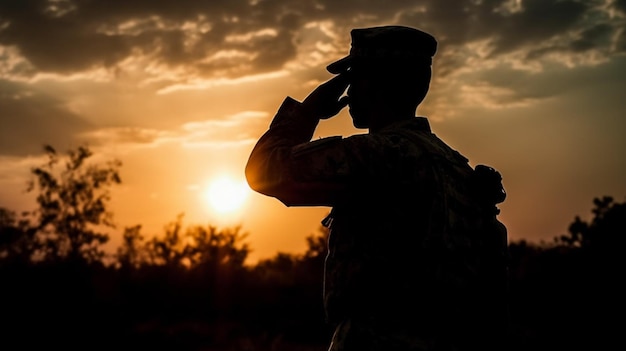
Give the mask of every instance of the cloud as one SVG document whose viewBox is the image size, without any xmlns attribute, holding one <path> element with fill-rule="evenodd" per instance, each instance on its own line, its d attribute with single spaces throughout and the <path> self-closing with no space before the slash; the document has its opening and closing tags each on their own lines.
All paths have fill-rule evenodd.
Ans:
<svg viewBox="0 0 626 351">
<path fill-rule="evenodd" d="M 97 147 L 118 146 L 128 149 L 150 147 L 156 147 L 168 143 L 175 143 L 187 148 L 216 148 L 235 147 L 252 144 L 258 139 L 248 132 L 256 126 L 266 123 L 268 116 L 267 112 L 253 111 L 246 111 L 221 119 L 210 119 L 185 123 L 175 129 L 169 130 L 163 130 L 135 127 L 118 127 L 102 128 L 94 131 L 90 131 L 82 134 L 82 139 Z"/>
<path fill-rule="evenodd" d="M 287 75 L 287 71 L 277 71 L 263 74 L 253 75 L 232 79 L 225 78 L 215 79 L 204 79 L 200 78 L 190 79 L 182 83 L 176 83 L 171 85 L 167 85 L 157 91 L 157 94 L 166 94 L 179 91 L 192 90 L 201 90 L 218 86 L 239 84 L 247 82 L 252 82 L 261 80 L 279 78 Z"/>
<path fill-rule="evenodd" d="M 256 142 L 256 136 L 252 135 L 249 131 L 254 129 L 255 125 L 264 124 L 268 117 L 268 113 L 257 111 L 245 111 L 222 120 L 209 120 L 186 123 L 180 127 L 185 133 L 181 135 L 179 140 L 183 146 L 191 148 L 204 147 L 218 148 L 243 146 L 252 144 Z"/>
<path fill-rule="evenodd" d="M 159 60 L 171 64 L 192 64 L 210 57 L 222 50 L 229 49 L 256 54 L 251 65 L 257 70 L 274 69 L 293 57 L 295 50 L 294 36 L 309 22 L 330 21 L 338 23 L 338 29 L 346 30 L 357 23 L 368 25 L 405 21 L 417 26 L 433 29 L 450 44 L 458 44 L 496 34 L 494 53 L 508 52 L 526 43 L 540 41 L 572 28 L 594 8 L 594 2 L 543 0 L 490 0 L 478 1 L 438 0 L 425 1 L 417 5 L 412 1 L 379 2 L 375 1 L 318 1 L 313 3 L 294 1 L 203 1 L 181 0 L 174 5 L 166 1 L 111 1 L 75 2 L 58 0 L 53 2 L 47 1 L 4 2 L 0 7 L 3 26 L 1 40 L 5 45 L 15 45 L 39 69 L 66 72 L 96 66 L 111 66 L 130 55 L 133 49 L 152 54 Z M 616 1 L 614 7 L 624 9 L 623 1 Z"/>
<path fill-rule="evenodd" d="M 420 27 L 434 34 L 440 43 L 434 66 L 435 75 L 429 104 L 438 108 L 439 117 L 452 115 L 451 107 L 460 104 L 477 104 L 494 108 L 527 106 L 555 96 L 570 88 L 558 83 L 565 80 L 574 86 L 582 84 L 571 71 L 606 63 L 624 53 L 619 44 L 625 29 L 623 16 L 616 15 L 607 1 L 548 1 L 544 0 L 468 1 L 460 6 L 457 1 L 443 0 L 436 2 L 431 2 L 422 9 L 403 13 L 399 19 L 402 23 Z M 545 78 L 555 76 L 561 79 L 554 83 Z M 571 75 L 573 78 L 562 79 Z"/>
<path fill-rule="evenodd" d="M 25 157 L 21 156 L 10 156 L 0 155 L 0 182 L 14 186 L 23 187 L 23 190 L 26 190 L 26 183 L 24 177 L 24 175 L 29 173 L 32 168 L 44 164 L 47 160 L 43 154 L 38 156 L 29 156 Z"/>
<path fill-rule="evenodd" d="M 0 80 L 0 155 L 8 155 L 19 156 L 40 154 L 43 150 L 43 145 L 48 144 L 62 148 L 68 147 L 77 142 L 76 134 L 92 129 L 91 125 L 79 116 L 66 109 L 60 101 L 40 93 L 28 86 Z"/>
<path fill-rule="evenodd" d="M 205 77 L 219 76 L 232 78 L 279 69 L 296 55 L 298 44 L 295 39 L 308 23 L 329 21 L 337 24 L 338 34 L 347 33 L 351 27 L 400 22 L 431 30 L 447 45 L 457 45 L 492 37 L 493 55 L 510 52 L 524 46 L 536 44 L 575 28 L 585 21 L 590 20 L 589 13 L 600 11 L 602 2 L 561 1 L 553 0 L 486 0 L 482 1 L 434 0 L 421 2 L 417 5 L 412 1 L 379 2 L 375 1 L 331 1 L 303 2 L 286 0 L 280 1 L 202 1 L 182 0 L 175 3 L 165 1 L 102 1 L 76 2 L 67 0 L 45 1 L 1 2 L 0 7 L 0 43 L 7 47 L 15 47 L 37 71 L 68 73 L 102 67 L 112 68 L 128 57 L 140 53 L 172 68 L 183 66 Z M 237 52 L 241 54 L 238 59 L 227 58 L 219 59 L 222 52 Z M 621 10 L 625 7 L 623 1 L 615 1 L 614 7 Z"/>
<path fill-rule="evenodd" d="M 589 9 L 589 2 L 585 3 L 577 1 L 552 1 L 529 0 L 521 2 L 522 10 L 508 16 L 499 16 L 498 35 L 495 37 L 493 55 L 510 52 L 523 46 L 532 47 L 552 38 L 556 36 L 561 36 L 574 28 L 582 19 Z"/>
<path fill-rule="evenodd" d="M 112 79 L 126 71 L 140 72 L 144 86 L 152 84 L 158 93 L 211 88 L 218 86 L 271 78 L 296 70 L 303 70 L 323 65 L 349 51 L 351 28 L 390 24 L 411 25 L 433 33 L 440 43 L 436 59 L 435 80 L 464 75 L 470 71 L 488 71 L 496 67 L 502 72 L 502 62 L 513 72 L 521 70 L 533 74 L 554 63 L 572 68 L 600 64 L 626 52 L 625 0 L 472 0 L 380 1 L 348 0 L 344 1 L 324 0 L 309 2 L 290 0 L 180 0 L 175 2 L 162 0 L 110 1 L 33 0 L 0 2 L 0 75 L 6 79 L 32 82 L 43 77 L 53 79 L 71 76 Z"/>
<path fill-rule="evenodd" d="M 77 2 L 59 0 L 49 1 L 0 2 L 0 45 L 18 50 L 22 57 L 37 71 L 67 74 L 102 67 L 112 69 L 130 56 L 139 55 L 150 57 L 153 61 L 175 69 L 183 65 L 191 74 L 235 78 L 248 74 L 277 69 L 295 53 L 292 30 L 298 22 L 296 14 L 275 10 L 265 2 L 253 5 L 245 1 L 181 1 L 174 3 L 166 1 L 135 1 L 131 2 L 109 1 Z M 219 60 L 219 52 L 238 51 L 246 54 L 241 61 Z"/>
<path fill-rule="evenodd" d="M 95 143 L 97 145 L 107 145 L 114 144 L 121 145 L 152 146 L 175 139 L 177 137 L 175 133 L 148 128 L 132 127 L 107 127 L 81 134 L 86 139 L 91 143 Z"/>
</svg>

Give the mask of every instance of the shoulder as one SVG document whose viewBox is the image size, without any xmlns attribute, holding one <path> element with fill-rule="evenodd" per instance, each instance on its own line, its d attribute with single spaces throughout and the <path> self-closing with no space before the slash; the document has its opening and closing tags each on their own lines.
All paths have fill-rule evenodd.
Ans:
<svg viewBox="0 0 626 351">
<path fill-rule="evenodd" d="M 340 136 L 332 136 L 328 137 L 322 138 L 305 143 L 300 144 L 295 146 L 292 150 L 292 155 L 296 157 L 325 150 L 326 149 L 331 149 L 335 147 L 340 144 L 343 138 Z"/>
</svg>

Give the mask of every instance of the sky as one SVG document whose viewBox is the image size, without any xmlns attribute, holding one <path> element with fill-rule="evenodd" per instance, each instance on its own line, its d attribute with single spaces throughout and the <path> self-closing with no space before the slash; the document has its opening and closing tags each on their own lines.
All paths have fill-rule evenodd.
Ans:
<svg viewBox="0 0 626 351">
<path fill-rule="evenodd" d="M 416 113 L 429 118 L 433 132 L 469 159 L 471 165 L 485 164 L 500 170 L 507 195 L 499 219 L 507 226 L 510 240 L 549 241 L 566 232 L 575 216 L 590 219 L 593 197 L 612 196 L 619 202 L 626 200 L 626 113 L 626 0 L 427 0 L 423 1 L 327 0 L 307 1 L 293 0 L 0 0 L 0 206 L 17 211 L 35 208 L 32 193 L 25 193 L 30 169 L 43 163 L 43 144 L 50 144 L 61 152 L 86 144 L 94 151 L 96 162 L 120 159 L 122 184 L 113 188 L 111 205 L 118 227 L 110 231 L 112 247 L 119 246 L 122 227 L 142 224 L 144 236 L 161 234 L 163 226 L 184 212 L 184 223 L 224 227 L 241 226 L 252 249 L 250 261 L 271 257 L 278 252 L 300 253 L 306 249 L 305 236 L 318 232 L 328 207 L 287 208 L 277 200 L 244 189 L 242 194 L 226 191 L 228 182 L 241 184 L 248 155 L 286 96 L 301 100 L 318 84 L 330 78 L 325 65 L 349 53 L 351 29 L 385 25 L 408 25 L 431 33 L 438 40 L 430 92 Z M 313 138 L 367 132 L 353 128 L 345 109 L 337 117 L 321 122 Z M 223 205 L 229 199 L 210 198 L 216 183 L 230 198 L 241 195 L 243 200 L 228 212 Z"/>
</svg>

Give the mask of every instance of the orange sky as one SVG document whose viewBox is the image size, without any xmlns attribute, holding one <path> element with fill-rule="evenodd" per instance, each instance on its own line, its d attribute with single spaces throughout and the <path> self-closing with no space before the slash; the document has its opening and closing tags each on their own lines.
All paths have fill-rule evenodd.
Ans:
<svg viewBox="0 0 626 351">
<path fill-rule="evenodd" d="M 114 190 L 112 208 L 120 228 L 143 223 L 145 235 L 162 232 L 162 227 L 184 211 L 187 224 L 242 225 L 253 251 L 251 260 L 273 256 L 278 251 L 303 252 L 306 236 L 316 231 L 328 208 L 287 208 L 274 199 L 250 192 L 241 208 L 227 215 L 215 212 L 206 198 L 206 189 L 220 176 L 242 181 L 246 159 L 257 138 L 266 130 L 275 111 L 287 94 L 300 100 L 319 83 L 331 77 L 323 67 L 349 52 L 350 28 L 390 24 L 411 25 L 432 33 L 440 43 L 433 63 L 434 79 L 429 95 L 417 113 L 429 117 L 433 131 L 476 164 L 492 165 L 502 173 L 508 196 L 502 207 L 501 220 L 508 226 L 511 239 L 548 240 L 565 232 L 576 214 L 588 219 L 594 197 L 609 195 L 622 202 L 626 195 L 626 121 L 623 105 L 626 88 L 626 0 L 589 1 L 522 0 L 488 1 L 431 0 L 419 2 L 319 1 L 314 5 L 290 1 L 196 1 L 78 2 L 67 0 L 0 2 L 0 207 L 19 210 L 35 206 L 24 192 L 30 166 L 41 164 L 41 145 L 48 142 L 61 151 L 87 142 L 101 160 L 119 158 L 124 164 L 121 170 L 123 184 Z M 365 132 L 353 129 L 346 111 L 335 118 L 321 123 L 314 137 Z M 113 246 L 118 244 L 121 230 L 111 232 Z"/>
</svg>

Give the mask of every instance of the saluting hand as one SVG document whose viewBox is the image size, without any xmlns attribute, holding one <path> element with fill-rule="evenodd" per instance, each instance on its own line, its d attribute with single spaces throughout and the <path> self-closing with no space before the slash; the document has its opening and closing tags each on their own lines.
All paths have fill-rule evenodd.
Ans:
<svg viewBox="0 0 626 351">
<path fill-rule="evenodd" d="M 327 119 L 333 117 L 348 104 L 348 99 L 346 96 L 342 97 L 341 96 L 348 86 L 349 82 L 347 76 L 344 74 L 340 74 L 321 84 L 308 95 L 302 103 L 303 106 L 315 116 L 320 119 Z"/>
</svg>

